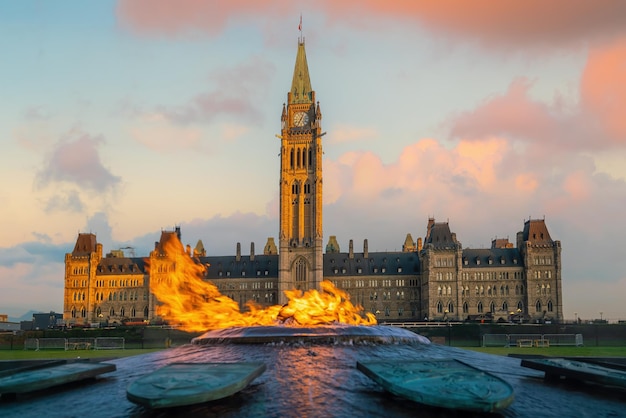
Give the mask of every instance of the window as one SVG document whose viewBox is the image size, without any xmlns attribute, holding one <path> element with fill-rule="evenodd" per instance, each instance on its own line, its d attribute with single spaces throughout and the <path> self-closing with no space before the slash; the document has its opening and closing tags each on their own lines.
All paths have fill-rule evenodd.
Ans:
<svg viewBox="0 0 626 418">
<path fill-rule="evenodd" d="M 547 311 L 549 312 L 553 312 L 553 305 L 551 299 L 549 302 L 548 300 Z"/>
<path fill-rule="evenodd" d="M 483 313 L 483 307 L 482 302 L 479 302 L 477 306 L 477 309 L 478 313 Z"/>
<path fill-rule="evenodd" d="M 540 300 L 537 300 L 535 307 L 536 308 L 536 312 L 541 312 L 542 308 L 542 305 Z"/>
<path fill-rule="evenodd" d="M 468 313 L 468 306 L 467 302 L 464 302 L 463 306 L 462 310 L 463 308 L 463 313 L 466 314 Z"/>
<path fill-rule="evenodd" d="M 296 261 L 295 272 L 295 276 L 296 282 L 305 282 L 306 280 L 307 273 L 306 268 L 306 261 L 302 258 L 301 258 Z"/>
<path fill-rule="evenodd" d="M 436 308 L 438 314 L 439 313 L 443 313 L 443 306 L 440 300 L 439 302 L 438 300 Z"/>
<path fill-rule="evenodd" d="M 448 305 L 448 311 L 449 313 L 453 313 L 454 311 L 454 306 L 452 302 L 449 302 Z"/>
</svg>

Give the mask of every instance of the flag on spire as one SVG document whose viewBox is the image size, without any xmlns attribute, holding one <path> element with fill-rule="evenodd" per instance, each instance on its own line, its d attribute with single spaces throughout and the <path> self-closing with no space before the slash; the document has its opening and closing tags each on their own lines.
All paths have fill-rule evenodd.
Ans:
<svg viewBox="0 0 626 418">
<path fill-rule="evenodd" d="M 298 25 L 298 29 L 301 33 L 302 29 L 302 14 L 300 17 L 299 27 Z"/>
</svg>

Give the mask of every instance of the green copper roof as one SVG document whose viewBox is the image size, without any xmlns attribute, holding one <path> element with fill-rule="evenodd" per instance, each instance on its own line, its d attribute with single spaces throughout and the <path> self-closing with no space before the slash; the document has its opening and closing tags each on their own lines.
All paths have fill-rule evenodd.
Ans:
<svg viewBox="0 0 626 418">
<path fill-rule="evenodd" d="M 301 40 L 298 44 L 298 50 L 295 64 L 292 84 L 291 89 L 292 96 L 291 97 L 291 103 L 312 103 L 312 89 L 309 74 L 304 44 Z"/>
</svg>

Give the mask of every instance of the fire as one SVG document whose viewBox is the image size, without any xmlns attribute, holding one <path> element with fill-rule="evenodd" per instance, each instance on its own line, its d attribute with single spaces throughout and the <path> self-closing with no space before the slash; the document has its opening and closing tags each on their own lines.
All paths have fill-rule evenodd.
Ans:
<svg viewBox="0 0 626 418">
<path fill-rule="evenodd" d="M 283 306 L 277 305 L 263 308 L 250 301 L 246 305 L 249 311 L 241 312 L 237 303 L 228 297 L 221 294 L 215 285 L 202 279 L 206 268 L 189 256 L 178 239 L 172 238 L 164 243 L 164 251 L 167 256 L 163 258 L 165 266 L 171 266 L 165 274 L 154 275 L 150 285 L 151 290 L 161 304 L 157 308 L 157 314 L 170 323 L 179 325 L 181 329 L 194 332 L 233 327 L 282 325 L 297 326 L 313 326 L 325 324 L 374 325 L 378 322 L 372 313 L 367 313 L 364 318 L 361 314 L 363 308 L 350 302 L 349 294 L 337 288 L 329 281 L 322 281 L 321 292 L 310 290 L 303 293 L 298 290 L 290 290 L 285 292 L 289 302 Z M 150 266 L 151 270 L 157 266 Z"/>
</svg>

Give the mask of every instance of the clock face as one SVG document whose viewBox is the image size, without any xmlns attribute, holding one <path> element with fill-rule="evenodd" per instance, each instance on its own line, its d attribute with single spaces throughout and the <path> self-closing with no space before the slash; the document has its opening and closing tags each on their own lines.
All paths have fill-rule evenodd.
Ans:
<svg viewBox="0 0 626 418">
<path fill-rule="evenodd" d="M 298 127 L 302 127 L 308 124 L 309 118 L 307 113 L 305 112 L 299 112 L 294 115 L 294 125 Z"/>
</svg>

